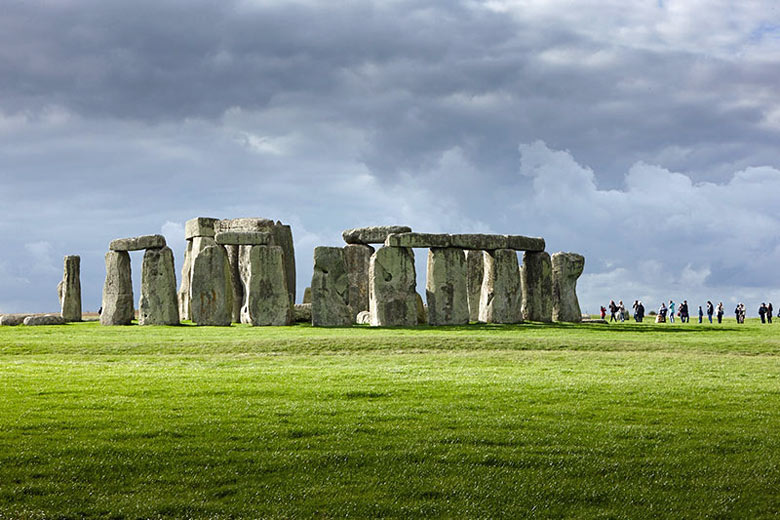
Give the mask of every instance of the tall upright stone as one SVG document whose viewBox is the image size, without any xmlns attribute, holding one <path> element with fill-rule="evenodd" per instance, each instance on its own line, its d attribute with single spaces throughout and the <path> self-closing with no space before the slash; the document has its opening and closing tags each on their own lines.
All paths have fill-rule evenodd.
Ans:
<svg viewBox="0 0 780 520">
<path fill-rule="evenodd" d="M 552 317 L 553 321 L 566 322 L 581 322 L 582 316 L 576 292 L 576 283 L 584 268 L 585 260 L 583 256 L 575 253 L 558 252 L 552 255 L 551 259 L 552 269 L 552 282 L 553 306 Z"/>
<path fill-rule="evenodd" d="M 134 317 L 134 303 L 131 272 L 131 263 L 129 253 L 125 251 L 110 251 L 105 254 L 106 276 L 102 296 L 102 308 L 100 319 L 101 325 L 129 325 Z"/>
<path fill-rule="evenodd" d="M 463 250 L 455 248 L 431 248 L 428 253 L 427 268 L 426 295 L 428 305 L 427 314 L 429 325 L 454 325 L 467 324 L 469 320 L 466 259 Z"/>
<path fill-rule="evenodd" d="M 179 312 L 181 320 L 188 320 L 191 318 L 190 313 L 190 287 L 192 268 L 192 254 L 193 244 L 191 239 L 188 239 L 185 251 L 181 274 L 181 281 L 177 295 Z"/>
<path fill-rule="evenodd" d="M 521 269 L 522 303 L 522 320 L 548 322 L 552 321 L 552 266 L 549 252 L 525 252 L 523 258 L 523 265 Z"/>
<path fill-rule="evenodd" d="M 371 256 L 369 271 L 369 284 L 370 289 L 369 302 L 372 326 L 415 326 L 417 322 L 416 285 L 416 278 L 414 260 L 414 255 L 411 249 L 402 247 L 381 247 Z"/>
<path fill-rule="evenodd" d="M 355 322 L 348 302 L 350 285 L 342 248 L 336 247 L 316 247 L 314 251 L 314 265 L 311 286 L 311 300 L 312 326 L 346 326 Z"/>
<path fill-rule="evenodd" d="M 481 322 L 509 324 L 522 322 L 521 305 L 521 284 L 519 267 L 516 250 L 506 249 L 499 249 L 494 251 L 486 251 L 484 257 L 484 274 L 480 302 L 480 311 L 479 318 Z"/>
<path fill-rule="evenodd" d="M 144 254 L 142 267 L 141 294 L 139 305 L 139 325 L 179 325 L 179 318 L 174 259 L 172 250 L 167 247 L 147 249 Z"/>
<path fill-rule="evenodd" d="M 208 246 L 198 255 L 192 267 L 191 303 L 192 309 L 192 321 L 200 325 L 227 326 L 231 324 L 233 313 L 233 289 L 231 279 L 231 272 L 227 254 L 222 245 Z"/>
<path fill-rule="evenodd" d="M 81 321 L 82 317 L 82 306 L 80 276 L 80 257 L 76 255 L 73 255 L 64 257 L 64 272 L 61 287 L 60 301 L 61 305 L 61 315 L 64 320 L 70 322 Z"/>
<path fill-rule="evenodd" d="M 294 305 L 296 297 L 296 269 L 294 244 L 291 226 L 283 224 L 278 221 L 271 229 L 275 245 L 281 247 L 283 252 L 286 283 L 290 301 L 290 306 Z"/>
<path fill-rule="evenodd" d="M 352 315 L 353 322 L 361 311 L 368 311 L 369 307 L 369 271 L 371 255 L 375 252 L 374 248 L 368 245 L 354 244 L 349 244 L 343 248 L 344 259 L 349 283 L 349 291 L 348 300 Z"/>
<path fill-rule="evenodd" d="M 270 325 L 279 326 L 292 324 L 293 313 L 286 284 L 283 249 L 278 246 L 270 246 L 255 245 L 251 246 L 240 246 L 240 260 L 241 276 L 244 289 L 244 302 L 241 312 L 241 321 L 255 326 L 265 326 Z"/>
<path fill-rule="evenodd" d="M 241 278 L 241 273 L 239 263 L 239 256 L 240 246 L 234 245 L 225 246 L 227 254 L 231 277 L 231 284 L 233 292 L 232 305 L 232 321 L 235 323 L 241 323 L 241 309 L 244 299 L 243 284 Z"/>
<path fill-rule="evenodd" d="M 466 277 L 469 317 L 469 321 L 479 321 L 479 316 L 480 301 L 484 269 L 484 260 L 483 258 L 484 252 L 480 250 L 465 250 L 466 260 L 466 266 L 467 272 Z"/>
</svg>

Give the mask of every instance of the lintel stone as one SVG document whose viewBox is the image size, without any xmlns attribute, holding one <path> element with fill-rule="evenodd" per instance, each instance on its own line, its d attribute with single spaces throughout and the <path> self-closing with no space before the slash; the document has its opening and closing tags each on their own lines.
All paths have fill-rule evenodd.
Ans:
<svg viewBox="0 0 780 520">
<path fill-rule="evenodd" d="M 118 239 L 111 241 L 109 247 L 110 251 L 134 251 L 150 249 L 157 249 L 166 247 L 166 241 L 164 236 L 157 234 L 155 235 L 146 235 L 142 236 Z"/>
<path fill-rule="evenodd" d="M 215 237 L 215 228 L 214 230 L 215 223 L 219 221 L 219 219 L 206 217 L 197 217 L 187 221 L 185 224 L 185 239 L 189 240 L 195 237 Z"/>
<path fill-rule="evenodd" d="M 343 231 L 342 236 L 344 240 L 347 244 L 380 244 L 384 243 L 390 234 L 407 233 L 412 231 L 410 227 L 406 226 L 372 226 L 368 227 L 354 228 Z"/>
<path fill-rule="evenodd" d="M 216 243 L 220 245 L 269 245 L 273 244 L 273 236 L 271 232 L 251 231 L 224 231 L 216 233 L 215 238 Z"/>
</svg>

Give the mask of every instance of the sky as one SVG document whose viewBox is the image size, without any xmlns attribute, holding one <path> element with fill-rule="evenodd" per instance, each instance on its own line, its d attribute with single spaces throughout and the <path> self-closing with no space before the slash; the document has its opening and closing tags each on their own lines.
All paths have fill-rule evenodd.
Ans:
<svg viewBox="0 0 780 520">
<path fill-rule="evenodd" d="M 670 299 L 690 301 L 693 311 L 708 300 L 723 301 L 728 311 L 741 300 L 753 316 L 762 300 L 780 304 L 780 7 L 774 0 L 658 0 L 627 2 L 623 0 L 421 0 L 409 1 L 143 0 L 107 2 L 100 0 L 5 0 L 0 15 L 0 312 L 55 312 L 64 255 L 80 254 L 84 310 L 99 308 L 108 243 L 114 238 L 164 233 L 180 269 L 185 245 L 183 225 L 190 217 L 267 217 L 292 225 L 296 251 L 299 302 L 311 278 L 313 248 L 342 245 L 341 230 L 368 225 L 399 224 L 423 232 L 520 234 L 545 237 L 548 251 L 578 251 L 587 261 L 577 289 L 583 310 L 594 313 L 611 299 L 643 300 L 649 310 Z M 424 294 L 425 250 L 417 250 L 418 290 Z M 132 253 L 134 277 L 138 286 L 142 253 Z"/>
</svg>

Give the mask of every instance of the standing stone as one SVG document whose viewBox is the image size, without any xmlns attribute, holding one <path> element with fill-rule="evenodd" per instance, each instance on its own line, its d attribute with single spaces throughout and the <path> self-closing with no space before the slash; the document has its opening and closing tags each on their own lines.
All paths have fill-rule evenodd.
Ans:
<svg viewBox="0 0 780 520">
<path fill-rule="evenodd" d="M 287 288 L 291 306 L 294 305 L 296 297 L 296 269 L 294 244 L 291 226 L 282 224 L 281 222 L 277 222 L 271 230 L 274 240 L 274 244 L 282 248 L 284 259 L 284 266 Z"/>
<path fill-rule="evenodd" d="M 179 289 L 177 294 L 180 319 L 185 320 L 191 319 L 190 312 L 190 287 L 192 264 L 192 252 L 193 244 L 191 239 L 188 239 L 184 255 L 184 260 L 181 273 L 181 280 Z"/>
<path fill-rule="evenodd" d="M 316 247 L 314 253 L 314 267 L 311 285 L 312 301 L 312 326 L 346 326 L 353 323 L 354 317 L 348 303 L 350 285 L 348 277 L 342 248 L 336 247 Z"/>
<path fill-rule="evenodd" d="M 417 324 L 422 326 L 428 322 L 428 314 L 427 307 L 423 301 L 422 296 L 416 292 L 415 295 L 416 302 Z"/>
<path fill-rule="evenodd" d="M 105 255 L 106 275 L 102 297 L 102 309 L 100 317 L 100 325 L 129 325 L 134 317 L 134 302 L 132 285 L 130 255 L 125 251 L 110 251 Z"/>
<path fill-rule="evenodd" d="M 232 305 L 232 321 L 235 323 L 241 323 L 241 310 L 244 298 L 243 286 L 239 264 L 239 256 L 240 246 L 234 245 L 225 246 L 229 262 L 231 277 L 231 284 L 233 292 Z"/>
<path fill-rule="evenodd" d="M 523 320 L 533 321 L 550 322 L 552 318 L 552 268 L 550 256 L 547 252 L 525 252 L 523 258 L 523 265 L 521 269 L 522 301 L 522 314 Z"/>
<path fill-rule="evenodd" d="M 81 287 L 80 280 L 80 257 L 76 255 L 64 257 L 64 271 L 62 283 L 62 288 L 60 301 L 61 305 L 61 315 L 64 320 L 70 322 L 77 321 L 81 321 L 82 317 Z"/>
<path fill-rule="evenodd" d="M 311 287 L 306 287 L 304 291 L 303 299 L 302 303 L 307 304 L 307 303 L 311 303 Z"/>
<path fill-rule="evenodd" d="M 233 310 L 233 289 L 231 281 L 231 272 L 227 254 L 221 245 L 206 247 L 197 257 L 192 267 L 191 298 L 192 321 L 200 325 L 227 326 L 231 325 Z"/>
<path fill-rule="evenodd" d="M 428 324 L 433 325 L 454 325 L 467 324 L 469 320 L 466 259 L 463 250 L 454 248 L 431 248 L 428 253 L 427 268 L 426 297 L 428 305 Z"/>
<path fill-rule="evenodd" d="M 559 252 L 552 255 L 551 261 L 552 267 L 552 290 L 553 306 L 552 317 L 553 321 L 566 322 L 581 322 L 582 316 L 576 293 L 576 283 L 584 268 L 584 256 L 574 253 Z"/>
<path fill-rule="evenodd" d="M 141 295 L 139 305 L 139 325 L 179 325 L 179 320 L 174 259 L 172 250 L 168 246 L 161 248 L 147 249 L 143 257 L 141 287 Z"/>
<path fill-rule="evenodd" d="M 411 249 L 399 247 L 381 247 L 371 257 L 369 270 L 370 298 L 369 302 L 372 326 L 415 326 L 417 322 L 417 308 L 416 278 L 414 260 L 414 255 Z"/>
<path fill-rule="evenodd" d="M 375 251 L 373 247 L 367 245 L 351 244 L 343 248 L 344 257 L 349 283 L 349 287 L 348 302 L 351 309 L 353 321 L 356 319 L 358 313 L 369 310 L 369 269 L 371 256 Z"/>
<path fill-rule="evenodd" d="M 481 292 L 484 270 L 484 266 L 483 251 L 477 250 L 465 250 L 467 275 L 466 276 L 469 316 L 469 321 L 479 321 L 479 313 Z"/>
<path fill-rule="evenodd" d="M 275 325 L 273 326 L 289 325 L 292 321 L 292 307 L 287 289 L 284 265 L 284 256 L 281 246 L 240 246 L 240 260 L 241 276 L 244 289 L 244 303 L 241 310 L 241 322 L 257 326 Z"/>
<path fill-rule="evenodd" d="M 520 273 L 516 251 L 508 249 L 500 249 L 491 252 L 486 250 L 484 257 L 484 274 L 480 302 L 480 309 L 479 320 L 488 323 L 518 323 L 522 322 L 521 305 L 521 286 Z"/>
</svg>

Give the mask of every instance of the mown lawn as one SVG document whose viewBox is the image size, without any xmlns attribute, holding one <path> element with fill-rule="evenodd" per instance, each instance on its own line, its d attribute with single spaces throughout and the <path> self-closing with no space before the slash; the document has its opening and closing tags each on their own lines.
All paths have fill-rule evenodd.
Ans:
<svg viewBox="0 0 780 520">
<path fill-rule="evenodd" d="M 405 329 L 316 329 L 306 326 L 280 328 L 104 327 L 92 322 L 55 327 L 0 327 L 0 518 L 453 518 L 778 518 L 780 514 L 780 323 L 736 325 L 733 320 L 720 325 L 555 325 L 481 326 Z"/>
</svg>

